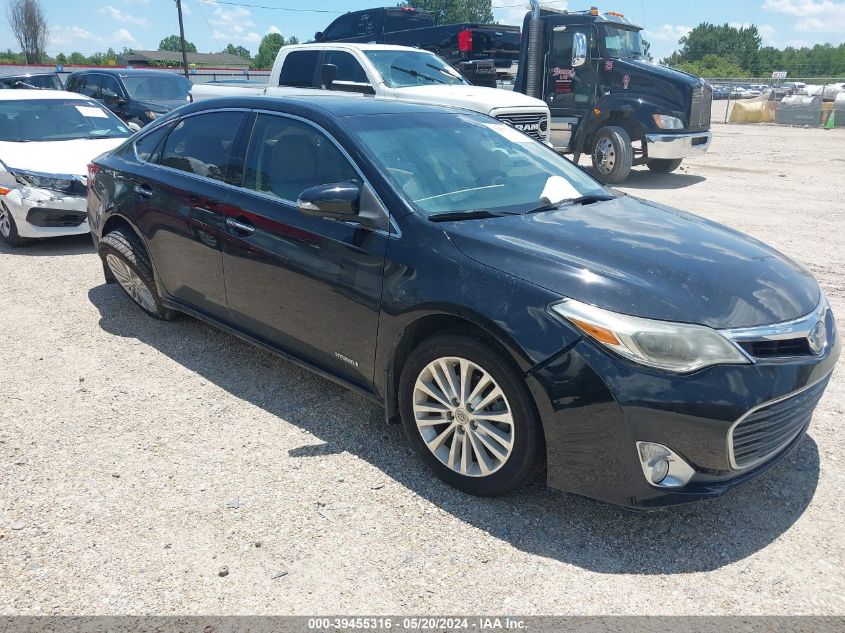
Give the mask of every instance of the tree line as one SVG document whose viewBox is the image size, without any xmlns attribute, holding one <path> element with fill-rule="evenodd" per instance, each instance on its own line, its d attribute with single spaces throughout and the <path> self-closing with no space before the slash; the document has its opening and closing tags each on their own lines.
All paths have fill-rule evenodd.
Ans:
<svg viewBox="0 0 845 633">
<path fill-rule="evenodd" d="M 845 42 L 838 45 L 826 44 L 817 44 L 812 47 L 787 47 L 783 49 L 762 45 L 762 38 L 756 26 L 734 27 L 727 24 L 720 25 L 701 23 L 678 41 L 681 48 L 660 62 L 698 76 L 728 78 L 769 77 L 773 71 L 787 71 L 789 77 L 834 77 L 845 78 Z"/>
</svg>

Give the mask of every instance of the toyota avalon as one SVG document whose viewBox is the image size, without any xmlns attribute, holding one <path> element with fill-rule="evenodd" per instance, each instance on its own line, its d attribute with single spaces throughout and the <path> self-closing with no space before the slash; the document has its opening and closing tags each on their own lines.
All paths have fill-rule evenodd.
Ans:
<svg viewBox="0 0 845 633">
<path fill-rule="evenodd" d="M 233 98 L 201 101 L 164 117 L 89 166 L 88 215 L 107 281 L 117 282 L 147 315 L 165 320 L 185 312 L 305 366 L 381 404 L 387 421 L 400 420 L 417 454 L 442 480 L 477 495 L 501 495 L 544 473 L 548 486 L 643 510 L 717 496 L 765 471 L 800 442 L 829 380 L 840 348 L 834 317 L 818 284 L 805 267 L 753 238 L 689 213 L 613 192 L 539 142 L 500 121 L 470 112 L 382 100 L 327 96 L 303 98 Z"/>
</svg>

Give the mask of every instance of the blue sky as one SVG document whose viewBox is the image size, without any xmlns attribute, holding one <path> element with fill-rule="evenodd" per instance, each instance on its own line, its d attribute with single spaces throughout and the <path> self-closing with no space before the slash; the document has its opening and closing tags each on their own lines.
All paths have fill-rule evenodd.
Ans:
<svg viewBox="0 0 845 633">
<path fill-rule="evenodd" d="M 839 43 L 845 40 L 845 0 L 708 0 L 704 1 L 652 0 L 614 0 L 606 4 L 596 1 L 600 9 L 618 11 L 645 27 L 655 56 L 659 58 L 669 54 L 677 47 L 677 40 L 692 27 L 703 21 L 741 25 L 756 24 L 764 37 L 764 43 L 780 47 L 810 45 L 821 42 Z M 237 3 L 290 8 L 298 11 L 274 10 L 218 3 L 212 0 L 184 0 L 186 37 L 195 43 L 201 52 L 217 52 L 230 43 L 246 46 L 254 55 L 263 34 L 275 31 L 307 40 L 339 14 L 352 10 L 393 4 L 395 0 L 232 0 Z M 162 37 L 179 32 L 174 0 L 42 0 L 51 32 L 48 53 L 79 51 L 86 54 L 112 47 L 119 51 L 123 48 L 155 49 Z M 527 3 L 519 0 L 492 0 L 497 19 L 504 24 L 520 24 Z M 544 0 L 545 5 L 576 10 L 588 8 L 591 3 L 562 0 Z M 0 31 L 0 48 L 19 48 L 7 28 Z"/>
</svg>

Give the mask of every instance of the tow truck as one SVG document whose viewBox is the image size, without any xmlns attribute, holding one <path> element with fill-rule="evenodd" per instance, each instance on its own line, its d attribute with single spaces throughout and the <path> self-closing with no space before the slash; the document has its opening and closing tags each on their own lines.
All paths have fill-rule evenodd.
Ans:
<svg viewBox="0 0 845 633">
<path fill-rule="evenodd" d="M 648 60 L 641 36 L 641 28 L 617 12 L 600 13 L 596 7 L 583 11 L 562 11 L 540 7 L 538 0 L 532 0 L 530 12 L 524 18 L 518 71 L 513 90 L 544 100 L 551 111 L 551 142 L 559 152 L 573 155 L 576 163 L 582 153 L 590 153 L 595 171 L 607 183 L 619 183 L 627 178 L 633 165 L 645 165 L 654 172 L 668 173 L 677 169 L 685 158 L 706 153 L 711 143 L 710 120 L 713 90 L 710 85 L 697 77 Z"/>
</svg>

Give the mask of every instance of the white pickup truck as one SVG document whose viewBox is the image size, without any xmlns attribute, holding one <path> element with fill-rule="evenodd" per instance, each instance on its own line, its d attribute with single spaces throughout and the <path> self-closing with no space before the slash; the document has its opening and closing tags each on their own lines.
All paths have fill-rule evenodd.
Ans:
<svg viewBox="0 0 845 633">
<path fill-rule="evenodd" d="M 433 53 L 413 48 L 387 45 L 327 43 L 286 46 L 280 49 L 274 64 L 267 87 L 257 87 L 199 84 L 194 85 L 190 94 L 193 101 L 213 97 L 245 95 L 287 96 L 312 94 L 317 90 L 330 90 L 394 100 L 456 107 L 489 115 L 508 123 L 534 138 L 549 143 L 549 108 L 543 101 L 515 92 L 471 85 L 451 66 Z"/>
</svg>

